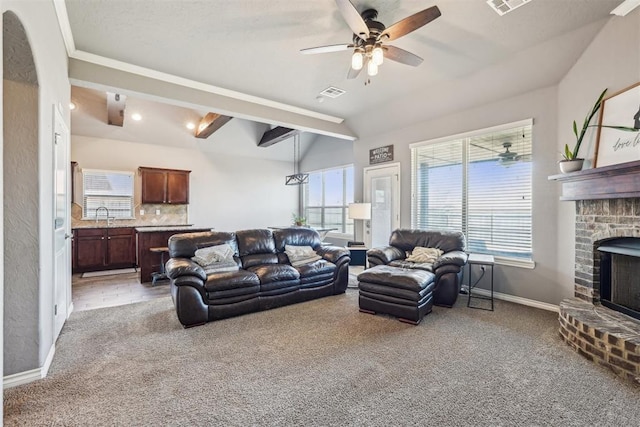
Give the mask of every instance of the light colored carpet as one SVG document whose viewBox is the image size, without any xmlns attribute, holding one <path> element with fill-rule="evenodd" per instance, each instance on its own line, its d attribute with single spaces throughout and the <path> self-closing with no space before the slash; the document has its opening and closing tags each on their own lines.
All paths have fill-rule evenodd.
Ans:
<svg viewBox="0 0 640 427">
<path fill-rule="evenodd" d="M 558 337 L 557 314 L 497 301 L 495 312 L 467 309 L 462 300 L 452 309 L 435 307 L 419 326 L 407 325 L 387 316 L 358 313 L 356 290 L 348 290 L 346 294 L 233 318 L 185 330 L 178 323 L 169 297 L 127 306 L 73 313 L 61 334 L 49 376 L 43 380 L 4 391 L 5 426 L 136 426 L 140 425 L 263 426 L 427 425 L 446 426 L 480 425 L 623 426 L 637 425 L 640 418 L 640 391 L 570 350 Z"/>
<path fill-rule="evenodd" d="M 124 269 L 120 269 L 100 271 L 82 273 L 82 278 L 89 278 L 94 277 L 114 275 L 134 273 L 137 272 L 137 268 L 126 268 Z"/>
</svg>

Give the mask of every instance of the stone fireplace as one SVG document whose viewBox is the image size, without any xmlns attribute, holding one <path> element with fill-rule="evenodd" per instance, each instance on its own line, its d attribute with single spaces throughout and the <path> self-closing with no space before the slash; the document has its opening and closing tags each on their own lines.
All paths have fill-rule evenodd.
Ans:
<svg viewBox="0 0 640 427">
<path fill-rule="evenodd" d="M 576 247 L 574 297 L 562 301 L 560 305 L 560 336 L 569 346 L 588 359 L 607 368 L 622 377 L 640 386 L 640 320 L 629 316 L 634 314 L 633 306 L 640 297 L 640 251 L 635 252 L 635 248 L 640 248 L 640 162 L 632 162 L 621 165 L 617 165 L 549 177 L 563 184 L 562 200 L 576 200 Z M 630 307 L 632 312 L 624 311 Z M 601 272 L 604 280 L 601 284 Z M 614 289 L 612 301 L 612 285 Z"/>
</svg>

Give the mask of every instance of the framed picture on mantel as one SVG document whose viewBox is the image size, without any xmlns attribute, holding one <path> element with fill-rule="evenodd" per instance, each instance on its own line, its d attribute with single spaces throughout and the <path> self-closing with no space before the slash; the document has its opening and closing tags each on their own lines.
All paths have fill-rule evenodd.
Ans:
<svg viewBox="0 0 640 427">
<path fill-rule="evenodd" d="M 620 126 L 640 130 L 640 82 L 635 84 L 604 99 L 601 106 L 596 149 L 595 167 L 600 167 L 617 164 L 640 160 L 640 132 L 634 131 L 617 129 L 603 126 Z"/>
</svg>

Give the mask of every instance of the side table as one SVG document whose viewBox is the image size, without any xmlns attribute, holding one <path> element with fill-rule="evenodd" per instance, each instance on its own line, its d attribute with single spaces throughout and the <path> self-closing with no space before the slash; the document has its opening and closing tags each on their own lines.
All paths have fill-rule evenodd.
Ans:
<svg viewBox="0 0 640 427">
<path fill-rule="evenodd" d="M 469 266 L 468 295 L 467 307 L 472 308 L 494 311 L 494 259 L 493 255 L 477 254 L 469 254 L 468 261 Z M 478 295 L 473 295 L 473 289 L 477 286 L 484 276 L 487 268 L 491 268 L 490 289 L 490 296 Z M 471 306 L 471 298 L 478 299 L 489 300 L 492 304 L 490 309 L 478 306 Z M 481 272 L 473 285 L 471 282 L 472 274 L 474 266 L 478 267 Z"/>
<path fill-rule="evenodd" d="M 349 265 L 354 266 L 362 266 L 367 267 L 367 254 L 368 248 L 364 246 L 352 246 L 347 248 L 350 252 L 351 261 L 350 261 Z"/>
</svg>

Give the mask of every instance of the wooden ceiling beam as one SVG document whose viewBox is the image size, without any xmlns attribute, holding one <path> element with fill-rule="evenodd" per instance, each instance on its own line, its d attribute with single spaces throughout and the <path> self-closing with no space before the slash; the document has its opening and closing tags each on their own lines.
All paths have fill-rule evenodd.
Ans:
<svg viewBox="0 0 640 427">
<path fill-rule="evenodd" d="M 205 139 L 215 132 L 232 119 L 232 117 L 222 115 L 214 113 L 208 113 L 201 119 L 200 123 L 196 129 L 195 136 L 197 138 Z"/>
<path fill-rule="evenodd" d="M 126 101 L 126 96 L 117 93 L 107 92 L 107 102 L 108 124 L 121 127 L 123 126 L 124 114 L 125 107 Z"/>
<path fill-rule="evenodd" d="M 300 132 L 297 130 L 284 127 L 278 126 L 264 133 L 258 145 L 260 147 L 268 147 L 291 137 Z"/>
</svg>

